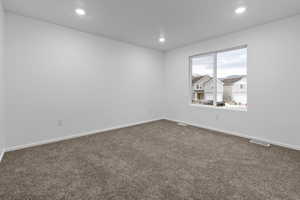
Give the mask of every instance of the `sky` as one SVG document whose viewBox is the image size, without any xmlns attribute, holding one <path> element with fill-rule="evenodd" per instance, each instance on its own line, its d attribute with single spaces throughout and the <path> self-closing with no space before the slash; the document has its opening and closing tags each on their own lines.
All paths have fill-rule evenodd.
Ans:
<svg viewBox="0 0 300 200">
<path fill-rule="evenodd" d="M 247 75 L 247 50 L 245 47 L 244 49 L 240 49 L 224 52 L 218 53 L 217 56 L 217 74 L 218 78 L 225 78 L 229 76 L 236 75 Z M 192 60 L 192 72 L 193 76 L 200 75 L 208 75 L 212 77 L 213 75 L 214 58 L 213 55 L 206 55 L 204 56 L 193 57 Z"/>
</svg>

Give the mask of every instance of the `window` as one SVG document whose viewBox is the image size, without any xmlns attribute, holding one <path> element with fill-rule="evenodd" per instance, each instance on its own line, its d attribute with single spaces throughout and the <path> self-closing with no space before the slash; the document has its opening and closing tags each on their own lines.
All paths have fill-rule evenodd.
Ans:
<svg viewBox="0 0 300 200">
<path fill-rule="evenodd" d="M 198 55 L 190 57 L 191 95 L 191 100 L 192 104 L 196 104 L 229 108 L 247 108 L 247 47 L 244 46 L 224 51 L 219 51 L 211 53 Z"/>
<path fill-rule="evenodd" d="M 214 96 L 212 87 L 213 85 L 214 67 L 215 57 L 212 53 L 212 55 L 206 55 L 192 58 L 191 62 L 192 66 L 192 80 L 193 96 L 192 101 L 193 103 L 209 105 L 213 105 L 213 100 Z M 200 87 L 196 88 L 194 87 L 195 85 Z"/>
</svg>

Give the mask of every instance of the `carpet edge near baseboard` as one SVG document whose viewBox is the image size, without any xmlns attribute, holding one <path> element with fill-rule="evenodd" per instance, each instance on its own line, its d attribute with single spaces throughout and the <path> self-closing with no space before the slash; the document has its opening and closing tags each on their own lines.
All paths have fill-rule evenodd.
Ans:
<svg viewBox="0 0 300 200">
<path fill-rule="evenodd" d="M 165 120 L 162 118 L 155 118 L 157 119 L 146 120 L 138 122 L 121 125 L 108 128 L 83 132 L 66 136 L 54 138 L 36 142 L 32 142 L 27 144 L 19 145 L 8 147 L 4 149 L 3 154 L 7 152 L 11 152 L 14 151 L 28 148 L 32 147 L 39 146 L 52 143 L 58 142 L 66 140 L 73 139 L 85 136 L 101 133 L 118 129 L 130 127 L 142 124 L 149 123 L 161 120 Z"/>
<path fill-rule="evenodd" d="M 182 123 L 190 125 L 195 127 L 200 128 L 217 132 L 225 134 L 239 137 L 244 138 L 250 140 L 259 140 L 268 143 L 272 145 L 279 146 L 281 147 L 290 149 L 300 151 L 300 146 L 288 144 L 280 142 L 272 141 L 267 139 L 255 137 L 240 133 L 224 130 L 219 129 L 211 127 L 188 122 L 180 120 L 170 119 L 171 118 L 167 118 L 164 120 L 172 121 L 176 123 Z"/>
<path fill-rule="evenodd" d="M 183 123 L 200 128 L 218 132 L 247 139 L 251 140 L 252 139 L 263 141 L 271 144 L 277 146 L 300 151 L 300 146 L 297 146 L 283 143 L 261 138 L 254 137 L 247 135 L 239 133 L 223 130 L 211 127 L 201 125 L 184 121 L 167 118 L 158 118 L 156 119 L 148 120 L 122 125 L 112 127 L 98 130 L 89 131 L 62 137 L 45 140 L 37 142 L 30 143 L 22 145 L 18 145 L 6 148 L 2 151 L 0 158 L 0 162 L 4 155 L 4 153 L 23 149 L 38 146 L 62 141 L 81 137 L 95 134 L 109 131 L 124 128 L 138 125 L 152 122 L 162 120 L 166 120 L 179 123 Z"/>
</svg>

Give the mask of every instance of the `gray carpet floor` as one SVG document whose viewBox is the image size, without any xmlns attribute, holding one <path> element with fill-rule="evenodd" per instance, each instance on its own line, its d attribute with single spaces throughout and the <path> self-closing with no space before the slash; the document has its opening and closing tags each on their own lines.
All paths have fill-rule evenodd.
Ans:
<svg viewBox="0 0 300 200">
<path fill-rule="evenodd" d="M 267 148 L 248 143 L 246 139 L 227 135 L 190 126 L 186 127 L 178 126 L 173 122 L 164 120 L 106 132 L 93 135 L 6 153 L 0 165 L 0 200 L 135 200 L 265 200 L 300 200 L 300 152 L 274 146 Z"/>
</svg>

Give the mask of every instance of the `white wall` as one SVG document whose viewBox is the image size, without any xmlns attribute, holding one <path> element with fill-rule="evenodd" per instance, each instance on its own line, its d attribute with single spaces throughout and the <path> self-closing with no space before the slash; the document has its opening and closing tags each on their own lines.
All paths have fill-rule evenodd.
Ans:
<svg viewBox="0 0 300 200">
<path fill-rule="evenodd" d="M 202 42 L 171 51 L 166 54 L 165 67 L 167 105 L 167 118 L 186 122 L 198 125 L 259 138 L 271 141 L 277 143 L 285 144 L 300 149 L 300 136 L 299 132 L 300 128 L 299 118 L 300 98 L 299 88 L 300 66 L 299 62 L 300 44 L 300 16 L 296 16 L 288 19 L 261 26 L 241 32 L 227 35 L 222 37 Z M 246 112 L 191 106 L 189 104 L 188 61 L 188 57 L 192 55 L 224 49 L 237 46 L 248 44 L 248 111 Z"/>
<path fill-rule="evenodd" d="M 269 24 L 185 47 L 168 52 L 164 57 L 163 53 L 99 37 L 54 25 L 8 13 L 6 19 L 7 32 L 5 58 L 5 86 L 7 93 L 6 100 L 7 116 L 6 120 L 7 130 L 6 148 L 67 136 L 78 133 L 124 125 L 154 119 L 165 118 L 192 123 L 197 125 L 255 137 L 290 146 L 300 148 L 299 122 L 297 114 L 300 105 L 300 95 L 298 91 L 300 69 L 298 60 L 300 49 L 300 16 Z M 248 111 L 244 112 L 195 106 L 189 106 L 188 56 L 238 46 L 248 43 Z M 62 120 L 62 126 L 58 125 L 58 120 Z"/>
<path fill-rule="evenodd" d="M 109 128 L 147 120 L 158 119 L 162 117 L 163 65 L 164 53 L 131 45 L 84 33 L 43 22 L 7 13 L 6 63 L 7 67 L 5 73 L 6 78 L 7 100 L 7 148 L 75 134 L 83 132 Z M 64 126 L 59 126 L 58 120 L 62 120 Z"/>
<path fill-rule="evenodd" d="M 4 78 L 3 74 L 4 70 L 4 63 L 3 59 L 4 59 L 3 53 L 4 41 L 4 13 L 2 5 L 2 0 L 0 0 L 0 158 L 1 160 L 1 155 L 4 148 L 5 131 L 4 126 Z"/>
</svg>

